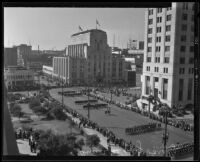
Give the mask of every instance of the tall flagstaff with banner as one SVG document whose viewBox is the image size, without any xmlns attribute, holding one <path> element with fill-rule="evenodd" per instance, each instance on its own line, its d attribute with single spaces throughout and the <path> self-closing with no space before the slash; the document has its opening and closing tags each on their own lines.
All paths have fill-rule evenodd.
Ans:
<svg viewBox="0 0 200 162">
<path fill-rule="evenodd" d="M 100 25 L 97 19 L 96 20 L 96 30 L 98 25 L 100 28 Z"/>
</svg>

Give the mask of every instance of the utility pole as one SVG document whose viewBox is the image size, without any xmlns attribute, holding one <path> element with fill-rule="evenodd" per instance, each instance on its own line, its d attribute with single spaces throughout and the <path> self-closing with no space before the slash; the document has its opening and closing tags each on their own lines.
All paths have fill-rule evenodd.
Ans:
<svg viewBox="0 0 200 162">
<path fill-rule="evenodd" d="M 39 87 L 38 94 L 39 96 L 40 87 L 41 89 L 40 82 L 40 74 L 38 72 L 38 81 Z"/>
<path fill-rule="evenodd" d="M 164 151 L 164 155 L 166 158 L 167 154 L 167 150 L 166 147 L 168 139 L 169 139 L 169 133 L 167 131 L 167 117 L 168 111 L 166 105 L 164 108 L 165 122 L 165 131 L 163 135 Z"/>
<path fill-rule="evenodd" d="M 90 117 L 90 109 L 89 105 L 90 107 L 89 96 L 89 83 L 87 87 L 88 87 L 87 91 L 88 89 L 88 120 Z"/>
<path fill-rule="evenodd" d="M 111 97 L 110 102 L 109 113 L 110 115 L 111 110 L 112 98 L 112 91 L 111 86 L 110 84 L 110 89 Z"/>
<path fill-rule="evenodd" d="M 64 108 L 63 101 L 63 78 L 62 81 L 62 108 Z"/>
</svg>

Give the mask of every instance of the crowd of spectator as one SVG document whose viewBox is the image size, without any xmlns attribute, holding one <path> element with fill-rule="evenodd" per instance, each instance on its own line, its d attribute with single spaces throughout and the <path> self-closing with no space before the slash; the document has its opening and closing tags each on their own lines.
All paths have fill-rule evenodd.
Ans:
<svg viewBox="0 0 200 162">
<path fill-rule="evenodd" d="M 111 131 L 106 128 L 102 127 L 100 127 L 97 123 L 93 122 L 90 120 L 86 118 L 80 114 L 70 108 L 65 107 L 65 111 L 70 114 L 75 118 L 78 118 L 80 121 L 79 125 L 78 123 L 79 128 L 84 127 L 84 128 L 87 127 L 91 128 L 97 131 L 103 135 L 105 137 L 107 137 L 107 143 L 109 144 L 113 143 L 111 144 L 117 145 L 122 148 L 131 153 L 130 154 L 130 155 L 135 156 L 146 156 L 146 154 L 147 153 L 143 152 L 130 142 L 126 142 L 124 139 L 116 137 L 116 135 Z"/>
<path fill-rule="evenodd" d="M 15 131 L 15 135 L 16 139 L 28 140 L 29 142 L 30 150 L 32 153 L 36 153 L 38 142 L 39 138 L 39 134 L 36 132 L 31 129 L 33 128 L 31 128 L 28 130 L 24 130 L 21 128 Z"/>
<path fill-rule="evenodd" d="M 152 119 L 160 122 L 165 123 L 165 117 L 162 115 L 158 115 L 152 112 L 149 113 L 148 111 L 142 110 L 137 107 L 133 106 L 129 106 L 125 104 L 121 103 L 117 101 L 115 101 L 105 97 L 105 96 L 98 94 L 90 93 L 90 96 L 95 98 L 96 99 L 103 101 L 110 104 L 115 104 L 113 105 L 120 107 L 118 108 L 129 110 L 140 114 L 144 116 L 148 116 Z M 184 130 L 185 131 L 193 131 L 193 124 L 190 124 L 192 123 L 187 121 L 189 120 L 182 120 L 178 119 L 168 118 L 167 120 L 167 124 L 173 126 L 177 128 L 180 128 Z"/>
</svg>

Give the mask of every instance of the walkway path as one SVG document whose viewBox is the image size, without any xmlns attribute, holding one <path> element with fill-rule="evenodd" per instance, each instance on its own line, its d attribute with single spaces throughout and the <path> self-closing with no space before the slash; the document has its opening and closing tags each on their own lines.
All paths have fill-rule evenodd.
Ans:
<svg viewBox="0 0 200 162">
<path fill-rule="evenodd" d="M 96 134 L 100 139 L 100 146 L 101 144 L 104 148 L 108 149 L 107 138 L 108 137 L 105 137 L 100 133 L 97 131 L 90 128 L 87 128 L 81 127 L 83 130 L 87 135 L 91 135 Z M 120 156 L 130 156 L 130 153 L 125 151 L 125 150 L 118 146 L 112 145 L 111 146 L 111 150 L 113 154 L 118 154 Z M 65 114 L 67 115 L 72 118 L 72 119 L 75 123 L 79 124 L 80 121 L 79 118 L 74 118 L 71 114 L 67 113 Z"/>
<path fill-rule="evenodd" d="M 27 155 L 36 156 L 37 154 L 36 153 L 32 153 L 30 150 L 30 146 L 29 145 L 28 140 L 17 139 L 17 144 L 19 151 L 20 154 Z"/>
</svg>

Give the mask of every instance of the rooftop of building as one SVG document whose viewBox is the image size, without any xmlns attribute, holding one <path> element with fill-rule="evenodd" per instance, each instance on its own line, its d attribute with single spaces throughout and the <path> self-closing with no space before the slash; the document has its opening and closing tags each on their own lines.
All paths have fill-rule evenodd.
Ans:
<svg viewBox="0 0 200 162">
<path fill-rule="evenodd" d="M 22 66 L 9 66 L 4 69 L 6 70 L 27 70 L 27 68 Z"/>
<path fill-rule="evenodd" d="M 97 31 L 105 33 L 105 31 L 98 29 L 92 29 L 88 30 L 76 33 L 72 35 L 71 36 L 71 37 L 76 36 L 82 34 L 93 32 L 97 32 Z"/>
</svg>

